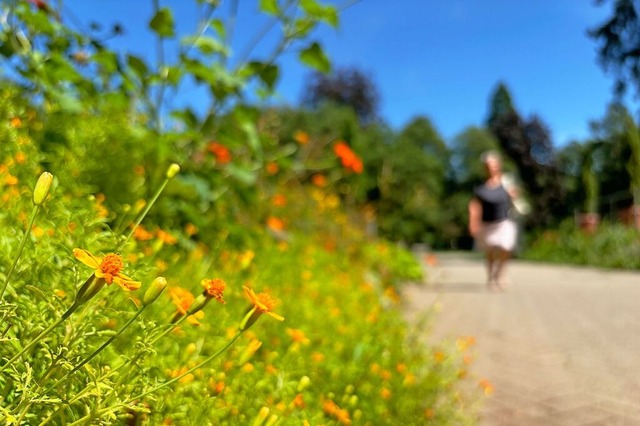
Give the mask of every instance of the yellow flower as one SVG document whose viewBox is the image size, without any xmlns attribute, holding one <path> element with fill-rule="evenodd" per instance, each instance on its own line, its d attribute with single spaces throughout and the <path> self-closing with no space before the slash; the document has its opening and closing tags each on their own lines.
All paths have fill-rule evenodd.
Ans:
<svg viewBox="0 0 640 426">
<path fill-rule="evenodd" d="M 251 289 L 245 286 L 244 285 L 244 290 L 247 297 L 249 298 L 253 305 L 248 311 L 243 320 L 240 326 L 240 330 L 243 331 L 247 330 L 262 314 L 266 314 L 281 322 L 285 318 L 277 314 L 272 311 L 276 304 L 273 298 L 267 293 L 261 293 L 257 294 Z"/>
<path fill-rule="evenodd" d="M 266 293 L 261 293 L 257 294 L 251 289 L 245 286 L 243 286 L 246 295 L 254 305 L 254 309 L 261 314 L 266 314 L 277 320 L 281 321 L 285 318 L 271 311 L 275 307 L 276 303 L 270 294 Z"/>
<path fill-rule="evenodd" d="M 73 250 L 74 256 L 82 263 L 94 269 L 95 278 L 102 279 L 109 285 L 115 282 L 125 291 L 137 290 L 141 285 L 141 283 L 132 279 L 121 273 L 124 266 L 122 256 L 112 253 L 106 255 L 102 258 L 95 256 L 86 250 L 77 248 Z"/>
</svg>

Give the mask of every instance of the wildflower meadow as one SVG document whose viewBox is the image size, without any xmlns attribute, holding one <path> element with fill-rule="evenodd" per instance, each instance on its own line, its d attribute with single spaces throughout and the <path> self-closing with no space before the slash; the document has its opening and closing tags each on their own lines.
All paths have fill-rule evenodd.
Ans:
<svg viewBox="0 0 640 426">
<path fill-rule="evenodd" d="M 325 131 L 283 122 L 279 110 L 247 102 L 241 94 L 249 90 L 267 97 L 279 68 L 272 63 L 249 59 L 236 69 L 225 68 L 225 42 L 231 23 L 214 17 L 219 2 L 194 1 L 207 18 L 194 28 L 195 34 L 176 41 L 172 10 L 156 3 L 148 24 L 160 44 L 180 50 L 175 63 L 152 64 L 134 55 L 113 51 L 90 35 L 69 27 L 57 7 L 44 1 L 11 1 L 1 4 L 0 52 L 5 63 L 0 94 L 0 423 L 14 425 L 159 424 L 194 425 L 472 424 L 475 393 L 464 392 L 471 340 L 451 345 L 425 343 L 426 324 L 408 325 L 401 315 L 402 283 L 428 280 L 418 260 L 408 251 L 369 232 L 376 215 L 357 195 L 364 162 L 338 128 Z M 300 43 L 299 59 L 310 67 L 324 68 L 329 60 L 307 34 L 317 25 L 338 25 L 338 10 L 315 1 L 281 2 L 258 1 L 262 11 L 282 25 L 283 44 Z M 199 83 L 210 96 L 211 108 L 203 117 L 166 101 L 167 92 L 178 92 L 187 78 Z"/>
</svg>

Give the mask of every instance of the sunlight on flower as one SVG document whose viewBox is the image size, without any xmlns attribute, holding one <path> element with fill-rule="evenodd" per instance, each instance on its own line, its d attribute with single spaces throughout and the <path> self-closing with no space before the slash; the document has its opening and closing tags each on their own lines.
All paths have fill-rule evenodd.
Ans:
<svg viewBox="0 0 640 426">
<path fill-rule="evenodd" d="M 142 284 L 121 273 L 124 265 L 122 257 L 117 254 L 111 253 L 101 258 L 93 255 L 87 250 L 77 248 L 73 250 L 74 256 L 81 262 L 93 269 L 96 278 L 103 279 L 109 286 L 114 282 L 126 291 L 130 291 L 138 289 Z"/>
</svg>

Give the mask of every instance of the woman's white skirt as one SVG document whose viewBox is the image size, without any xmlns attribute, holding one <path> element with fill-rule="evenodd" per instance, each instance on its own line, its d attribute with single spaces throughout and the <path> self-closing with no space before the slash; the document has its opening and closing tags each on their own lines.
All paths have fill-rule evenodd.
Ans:
<svg viewBox="0 0 640 426">
<path fill-rule="evenodd" d="M 503 250 L 511 252 L 515 250 L 517 239 L 517 227 L 515 222 L 510 219 L 507 219 L 502 221 L 493 223 L 483 223 L 481 231 L 476 240 L 476 243 L 479 249 L 484 250 L 488 248 L 500 248 Z"/>
</svg>

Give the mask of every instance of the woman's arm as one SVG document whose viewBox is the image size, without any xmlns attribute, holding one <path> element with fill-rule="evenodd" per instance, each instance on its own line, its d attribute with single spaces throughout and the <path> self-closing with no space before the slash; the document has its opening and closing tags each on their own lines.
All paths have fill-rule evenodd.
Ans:
<svg viewBox="0 0 640 426">
<path fill-rule="evenodd" d="M 469 217 L 469 232 L 471 236 L 476 237 L 480 231 L 481 226 L 482 206 L 477 198 L 473 198 L 469 203 L 468 207 Z"/>
</svg>

